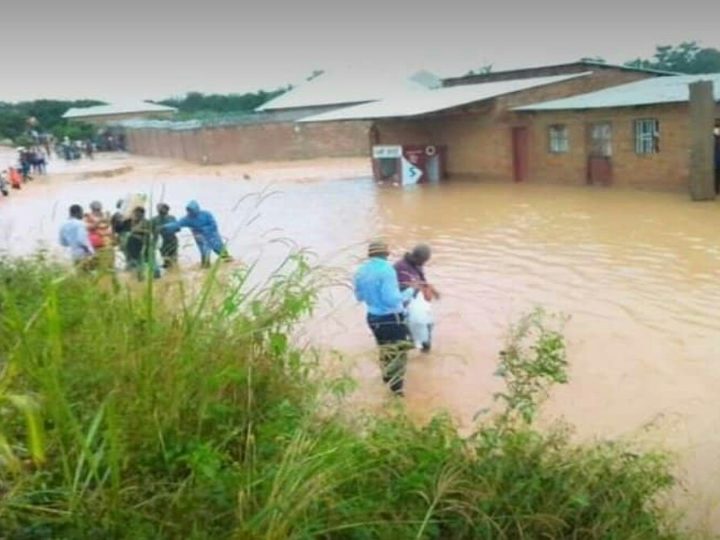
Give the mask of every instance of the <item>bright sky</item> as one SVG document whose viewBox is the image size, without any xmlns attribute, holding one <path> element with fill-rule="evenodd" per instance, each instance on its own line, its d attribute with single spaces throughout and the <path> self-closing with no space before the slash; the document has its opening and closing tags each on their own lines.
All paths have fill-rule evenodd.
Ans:
<svg viewBox="0 0 720 540">
<path fill-rule="evenodd" d="M 39 98 L 97 98 L 116 101 L 161 98 L 196 90 L 206 92 L 242 92 L 299 82 L 314 69 L 362 65 L 381 70 L 411 71 L 423 67 L 444 76 L 457 75 L 491 62 L 496 70 L 577 60 L 584 56 L 601 56 L 614 63 L 640 56 L 651 57 L 655 45 L 695 39 L 705 46 L 720 48 L 720 4 L 715 0 L 687 0 L 667 3 L 656 0 L 433 0 L 355 0 L 297 0 L 280 2 L 272 0 L 115 0 L 41 0 L 33 2 L 15 0 L 1 9 L 4 23 L 0 35 L 0 61 L 5 70 L 0 80 L 0 102 Z"/>
</svg>

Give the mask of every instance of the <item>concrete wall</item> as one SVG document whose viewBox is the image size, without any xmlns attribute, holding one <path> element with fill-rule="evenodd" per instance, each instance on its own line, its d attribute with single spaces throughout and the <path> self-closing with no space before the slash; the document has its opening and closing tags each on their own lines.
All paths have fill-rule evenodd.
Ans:
<svg viewBox="0 0 720 540">
<path fill-rule="evenodd" d="M 205 162 L 213 164 L 242 163 L 257 161 L 274 161 L 328 157 L 342 157 L 367 156 L 369 152 L 369 122 L 341 122 L 310 124 L 297 124 L 290 122 L 279 122 L 219 127 L 211 127 L 194 130 L 137 129 L 127 128 L 127 143 L 129 151 L 134 154 L 178 159 L 194 162 Z"/>
</svg>

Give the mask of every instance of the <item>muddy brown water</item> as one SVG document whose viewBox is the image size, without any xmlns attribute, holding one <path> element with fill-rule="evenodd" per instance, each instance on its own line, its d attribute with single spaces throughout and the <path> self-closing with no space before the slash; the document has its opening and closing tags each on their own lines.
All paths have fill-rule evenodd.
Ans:
<svg viewBox="0 0 720 540">
<path fill-rule="evenodd" d="M 536 305 L 571 316 L 566 328 L 572 383 L 554 390 L 545 408 L 545 421 L 562 418 L 574 426 L 579 439 L 622 438 L 665 447 L 678 455 L 678 473 L 684 481 L 677 500 L 688 510 L 692 526 L 720 531 L 720 489 L 714 481 L 720 474 L 720 203 L 691 203 L 685 194 L 544 186 L 461 182 L 409 190 L 376 187 L 367 176 L 338 180 L 314 180 L 298 166 L 291 171 L 253 171 L 260 179 L 244 180 L 239 171 L 214 175 L 163 173 L 140 167 L 133 173 L 116 178 L 45 180 L 0 202 L 0 249 L 21 256 L 43 246 L 61 255 L 54 242 L 69 203 L 99 199 L 109 206 L 128 191 L 145 191 L 179 209 L 191 198 L 215 212 L 232 250 L 245 261 L 259 261 L 260 272 L 273 267 L 287 252 L 286 238 L 313 251 L 319 262 L 339 269 L 347 279 L 363 255 L 366 240 L 380 235 L 390 240 L 398 257 L 416 241 L 427 241 L 435 251 L 427 273 L 444 295 L 434 308 L 438 320 L 434 353 L 413 357 L 408 370 L 407 407 L 420 420 L 439 410 L 449 410 L 463 430 L 471 429 L 473 414 L 489 405 L 499 382 L 492 376 L 508 325 Z M 304 336 L 313 343 L 343 352 L 342 363 L 361 381 L 354 401 L 363 406 L 382 407 L 386 398 L 379 381 L 371 338 L 363 322 L 364 313 L 347 288 L 335 287 L 326 294 Z M 182 261 L 187 267 L 197 263 L 197 253 L 188 235 L 183 236 Z M 332 178 L 333 161 L 322 165 L 324 178 Z"/>
</svg>

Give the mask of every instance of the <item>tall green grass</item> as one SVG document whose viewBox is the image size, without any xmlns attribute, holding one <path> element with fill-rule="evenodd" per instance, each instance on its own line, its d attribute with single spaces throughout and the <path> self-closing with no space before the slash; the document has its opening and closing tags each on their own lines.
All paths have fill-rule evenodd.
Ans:
<svg viewBox="0 0 720 540">
<path fill-rule="evenodd" d="M 473 437 L 461 439 L 448 418 L 441 415 L 425 426 L 411 424 L 396 401 L 381 418 L 361 417 L 350 426 L 343 415 L 327 414 L 327 389 L 343 387 L 320 378 L 313 356 L 293 348 L 289 336 L 296 323 L 312 312 L 317 290 L 317 273 L 297 254 L 261 286 L 251 286 L 250 269 L 222 278 L 212 272 L 200 290 L 190 294 L 147 283 L 139 292 L 70 274 L 44 259 L 2 261 L 0 273 L 0 537 L 19 539 L 61 538 L 398 539 L 677 538 L 671 519 L 656 501 L 672 484 L 666 459 L 660 454 L 636 455 L 614 444 L 574 445 L 561 427 L 541 432 L 531 427 L 534 414 L 549 385 L 566 380 L 562 334 L 547 328 L 539 313 L 524 319 L 512 332 L 498 368 L 509 388 L 499 399 L 504 412 L 481 420 Z"/>
</svg>

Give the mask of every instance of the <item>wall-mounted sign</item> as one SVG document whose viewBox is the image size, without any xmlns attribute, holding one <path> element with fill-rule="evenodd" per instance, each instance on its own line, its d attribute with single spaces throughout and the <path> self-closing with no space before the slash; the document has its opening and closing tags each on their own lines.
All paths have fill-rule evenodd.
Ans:
<svg viewBox="0 0 720 540">
<path fill-rule="evenodd" d="M 398 145 L 377 145 L 373 147 L 373 159 L 397 159 L 402 157 L 402 146 Z"/>
</svg>

